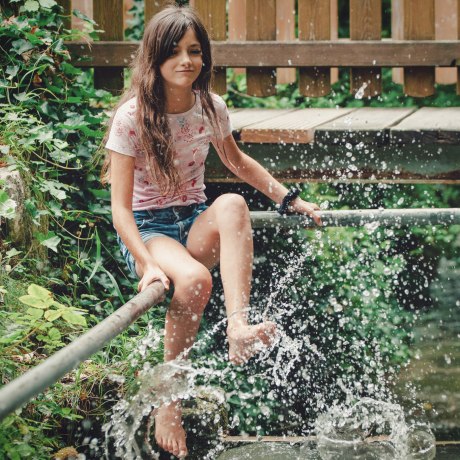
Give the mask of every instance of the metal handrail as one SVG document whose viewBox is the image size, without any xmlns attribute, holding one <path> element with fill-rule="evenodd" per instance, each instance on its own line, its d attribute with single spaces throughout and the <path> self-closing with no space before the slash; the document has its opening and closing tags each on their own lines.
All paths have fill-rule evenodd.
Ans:
<svg viewBox="0 0 460 460">
<path fill-rule="evenodd" d="M 363 226 L 367 224 L 378 224 L 384 227 L 399 227 L 431 225 L 449 225 L 460 224 L 460 208 L 414 208 L 412 209 L 369 209 L 353 210 L 317 211 L 324 227 L 342 227 L 346 226 L 355 227 Z M 284 228 L 321 228 L 316 225 L 311 218 L 297 214 L 295 215 L 280 216 L 276 211 L 252 211 L 251 216 L 253 228 L 269 228 L 273 227 Z"/>
<path fill-rule="evenodd" d="M 0 421 L 61 378 L 65 374 L 76 367 L 83 361 L 101 349 L 111 340 L 122 332 L 140 316 L 164 298 L 164 287 L 161 282 L 155 281 L 142 292 L 129 301 L 86 333 L 69 344 L 41 363 L 0 389 Z M 358 210 L 318 211 L 324 227 L 336 227 L 349 226 L 356 227 L 374 223 L 384 226 L 439 225 L 460 224 L 460 208 L 449 208 L 445 209 L 378 209 Z M 251 216 L 253 228 L 266 228 L 270 227 L 285 228 L 318 228 L 311 218 L 297 215 L 280 216 L 276 211 L 252 211 Z"/>
<path fill-rule="evenodd" d="M 155 281 L 144 290 L 91 329 L 35 367 L 9 383 L 0 389 L 0 420 L 1 420 L 47 388 L 86 359 L 101 349 L 111 340 L 122 332 L 140 316 L 164 298 L 164 287 L 161 282 Z"/>
</svg>

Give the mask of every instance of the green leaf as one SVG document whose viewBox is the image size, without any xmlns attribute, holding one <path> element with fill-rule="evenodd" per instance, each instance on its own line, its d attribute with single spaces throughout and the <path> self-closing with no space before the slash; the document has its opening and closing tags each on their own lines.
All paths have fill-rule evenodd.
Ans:
<svg viewBox="0 0 460 460">
<path fill-rule="evenodd" d="M 48 332 L 48 337 L 53 341 L 60 341 L 62 337 L 61 333 L 60 332 L 57 328 L 53 327 Z"/>
<path fill-rule="evenodd" d="M 18 298 L 20 299 L 18 300 L 25 304 L 34 308 L 41 309 L 45 309 L 45 310 L 49 308 L 49 303 L 43 300 L 30 295 L 25 295 Z"/>
<path fill-rule="evenodd" d="M 61 241 L 61 238 L 57 235 L 50 238 L 43 240 L 40 244 L 46 247 L 47 247 L 57 253 L 57 247 Z"/>
<path fill-rule="evenodd" d="M 8 259 L 17 255 L 21 254 L 24 251 L 19 251 L 15 248 L 13 248 L 5 252 L 6 257 L 4 258 Z"/>
<path fill-rule="evenodd" d="M 15 41 L 11 43 L 11 49 L 17 54 L 21 55 L 21 54 L 34 48 L 34 45 L 28 41 L 23 39 L 23 38 L 18 39 L 20 40 L 15 40 Z"/>
<path fill-rule="evenodd" d="M 62 316 L 65 321 L 71 324 L 86 326 L 87 325 L 86 320 L 83 316 L 69 309 L 69 310 L 63 312 Z"/>
<path fill-rule="evenodd" d="M 40 5 L 39 5 L 38 1 L 34 0 L 27 0 L 24 5 L 24 10 L 27 11 L 31 12 L 38 11 Z"/>
<path fill-rule="evenodd" d="M 48 321 L 52 322 L 62 316 L 62 310 L 47 310 L 44 315 L 45 319 Z"/>
<path fill-rule="evenodd" d="M 44 8 L 51 8 L 57 4 L 55 0 L 39 0 L 40 6 Z"/>
<path fill-rule="evenodd" d="M 0 190 L 0 217 L 10 219 L 15 217 L 15 213 L 17 204 L 14 200 L 10 199 L 8 195 L 4 190 Z"/>
<path fill-rule="evenodd" d="M 43 314 L 44 313 L 42 309 L 32 308 L 30 308 L 25 312 L 29 315 L 34 319 L 37 320 L 41 318 L 42 318 Z"/>
<path fill-rule="evenodd" d="M 52 293 L 46 289 L 36 284 L 32 283 L 28 288 L 28 294 L 38 299 L 52 303 Z"/>
<path fill-rule="evenodd" d="M 87 16 L 80 11 L 76 9 L 75 8 L 72 12 L 74 16 L 90 24 L 97 25 L 97 23 L 92 19 Z"/>
</svg>

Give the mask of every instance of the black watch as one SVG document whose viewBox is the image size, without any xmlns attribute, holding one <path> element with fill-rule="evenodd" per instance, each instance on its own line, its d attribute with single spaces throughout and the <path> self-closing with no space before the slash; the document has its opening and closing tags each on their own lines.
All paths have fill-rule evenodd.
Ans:
<svg viewBox="0 0 460 460">
<path fill-rule="evenodd" d="M 287 213 L 288 208 L 291 202 L 295 200 L 299 195 L 301 191 L 299 188 L 294 187 L 289 191 L 283 199 L 277 210 L 280 215 L 286 215 Z"/>
</svg>

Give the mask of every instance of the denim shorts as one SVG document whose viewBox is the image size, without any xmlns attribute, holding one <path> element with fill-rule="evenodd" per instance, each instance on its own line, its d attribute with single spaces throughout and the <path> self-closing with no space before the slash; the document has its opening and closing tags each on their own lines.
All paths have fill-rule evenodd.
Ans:
<svg viewBox="0 0 460 460">
<path fill-rule="evenodd" d="M 152 238 L 162 236 L 167 236 L 177 241 L 186 246 L 188 235 L 191 227 L 196 219 L 208 206 L 204 203 L 185 206 L 174 206 L 162 209 L 152 210 L 133 211 L 134 218 L 143 242 L 146 243 Z M 134 258 L 118 235 L 117 240 L 122 254 L 129 270 L 136 278 L 135 262 Z"/>
</svg>

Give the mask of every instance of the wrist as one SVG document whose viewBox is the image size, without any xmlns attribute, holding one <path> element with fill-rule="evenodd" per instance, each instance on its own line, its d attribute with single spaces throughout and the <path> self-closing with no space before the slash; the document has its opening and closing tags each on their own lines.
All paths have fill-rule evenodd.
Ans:
<svg viewBox="0 0 460 460">
<path fill-rule="evenodd" d="M 281 215 L 285 215 L 288 211 L 292 204 L 298 197 L 300 193 L 300 189 L 293 187 L 287 193 L 280 204 L 278 208 L 278 213 Z"/>
</svg>

